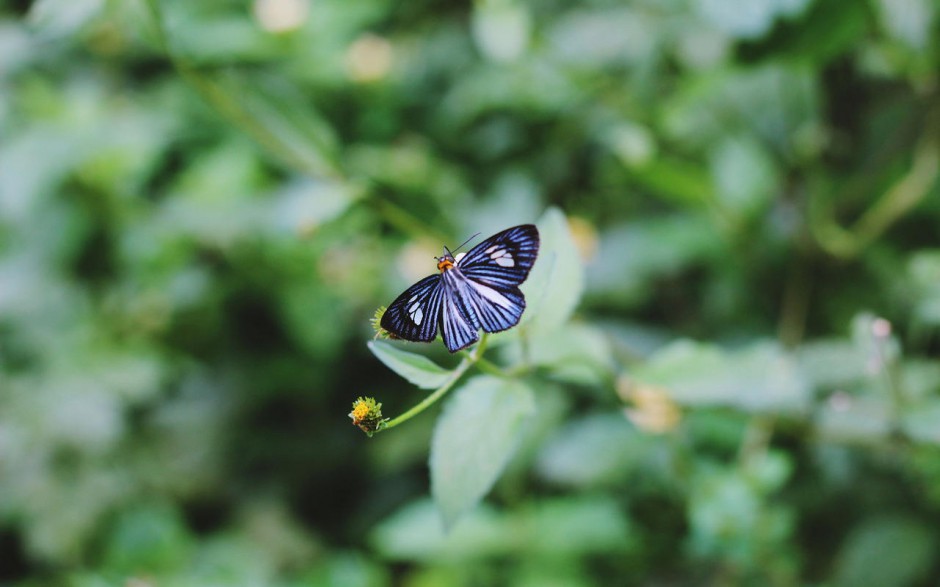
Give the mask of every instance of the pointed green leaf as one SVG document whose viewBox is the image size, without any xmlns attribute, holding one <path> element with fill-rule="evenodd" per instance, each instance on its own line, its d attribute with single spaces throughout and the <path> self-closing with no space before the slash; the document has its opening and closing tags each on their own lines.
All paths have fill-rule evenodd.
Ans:
<svg viewBox="0 0 940 587">
<path fill-rule="evenodd" d="M 529 330 L 543 332 L 555 329 L 568 320 L 577 305 L 583 290 L 584 272 L 579 253 L 569 229 L 567 220 L 563 213 L 555 207 L 547 210 L 537 224 L 541 240 L 539 256 L 527 280 L 521 287 L 526 297 L 527 305 L 526 315 L 523 319 Z"/>
<path fill-rule="evenodd" d="M 532 390 L 521 383 L 488 376 L 479 376 L 467 382 L 448 403 L 437 423 L 432 440 L 430 462 L 432 493 L 441 513 L 445 527 L 450 528 L 459 516 L 477 504 L 493 485 L 507 464 L 519 441 L 526 418 L 534 412 L 535 406 Z"/>
<path fill-rule="evenodd" d="M 377 358 L 403 378 L 422 389 L 433 389 L 441 386 L 452 373 L 448 370 L 443 368 L 421 355 L 402 350 L 388 343 L 380 341 L 370 341 L 367 346 Z"/>
</svg>

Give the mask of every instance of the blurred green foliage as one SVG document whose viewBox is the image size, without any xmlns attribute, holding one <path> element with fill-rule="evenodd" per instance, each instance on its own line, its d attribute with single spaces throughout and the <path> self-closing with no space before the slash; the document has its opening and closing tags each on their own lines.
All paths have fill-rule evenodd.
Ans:
<svg viewBox="0 0 940 587">
<path fill-rule="evenodd" d="M 940 577 L 940 289 L 940 6 L 934 0 L 715 0 L 392 2 L 385 0 L 10 0 L 0 3 L 0 584 L 28 586 L 272 585 L 287 586 L 634 585 L 935 585 Z M 568 276 L 561 285 L 535 273 L 527 284 L 529 325 L 493 339 L 486 364 L 472 365 L 438 415 L 433 410 L 368 440 L 345 417 L 354 398 L 375 395 L 389 417 L 403 413 L 429 393 L 396 377 L 368 349 L 373 311 L 432 270 L 441 245 L 541 218 L 544 239 L 561 245 L 538 261 Z M 447 373 L 458 363 L 439 346 L 380 343 L 386 354 L 420 351 Z M 444 534 L 439 505 L 453 526 Z M 478 470 L 461 466 L 482 455 Z"/>
</svg>

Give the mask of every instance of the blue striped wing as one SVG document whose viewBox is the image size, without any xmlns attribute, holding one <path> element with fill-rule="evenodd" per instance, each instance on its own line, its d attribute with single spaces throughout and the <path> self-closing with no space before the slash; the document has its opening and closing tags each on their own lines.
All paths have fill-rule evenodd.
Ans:
<svg viewBox="0 0 940 587">
<path fill-rule="evenodd" d="M 411 286 L 390 304 L 382 317 L 380 324 L 383 329 L 402 339 L 419 342 L 429 342 L 435 339 L 441 315 L 441 306 L 444 295 L 441 276 L 436 274 L 425 278 Z"/>
<path fill-rule="evenodd" d="M 453 304 L 460 310 L 475 333 L 480 328 L 487 332 L 498 332 L 510 328 L 518 323 L 526 306 L 524 296 L 518 287 L 494 288 L 469 278 L 458 269 L 455 268 L 445 272 L 442 276 L 447 297 L 454 300 Z M 451 303 L 445 301 L 445 308 Z"/>
<path fill-rule="evenodd" d="M 451 353 L 463 349 L 479 340 L 478 330 L 480 326 L 476 323 L 474 314 L 468 305 L 466 297 L 462 295 L 460 289 L 452 284 L 452 275 L 459 270 L 451 269 L 442 274 L 443 301 L 441 311 L 441 328 L 443 341 Z"/>
<path fill-rule="evenodd" d="M 499 290 L 507 290 L 519 285 L 526 279 L 537 257 L 540 242 L 537 228 L 532 223 L 507 229 L 488 238 L 472 248 L 466 255 L 457 262 L 456 266 L 467 278 Z"/>
</svg>

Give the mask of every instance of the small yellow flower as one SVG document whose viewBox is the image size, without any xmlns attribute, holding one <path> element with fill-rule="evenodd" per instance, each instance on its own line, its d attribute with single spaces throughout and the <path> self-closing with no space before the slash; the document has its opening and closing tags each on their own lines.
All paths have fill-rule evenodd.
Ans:
<svg viewBox="0 0 940 587">
<path fill-rule="evenodd" d="M 375 401 L 375 399 L 370 397 L 359 397 L 353 403 L 352 411 L 349 414 L 353 424 L 358 427 L 370 437 L 376 432 L 380 431 L 387 420 L 382 417 L 381 408 L 382 404 Z"/>
<path fill-rule="evenodd" d="M 390 333 L 381 326 L 381 321 L 387 308 L 384 306 L 380 306 L 375 312 L 373 317 L 369 320 L 375 333 L 375 338 L 390 339 L 398 338 L 394 334 Z"/>
<path fill-rule="evenodd" d="M 678 406 L 669 396 L 666 389 L 636 382 L 625 376 L 621 376 L 617 382 L 617 391 L 622 400 L 632 403 L 633 407 L 624 409 L 625 416 L 638 428 L 648 433 L 659 434 L 668 432 L 676 428 L 681 418 L 681 412 Z"/>
</svg>

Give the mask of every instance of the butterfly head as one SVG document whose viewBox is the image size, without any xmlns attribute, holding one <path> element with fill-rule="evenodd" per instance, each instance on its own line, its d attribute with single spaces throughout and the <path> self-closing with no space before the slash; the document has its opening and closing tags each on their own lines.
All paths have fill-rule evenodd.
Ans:
<svg viewBox="0 0 940 587">
<path fill-rule="evenodd" d="M 435 257 L 438 262 L 438 268 L 440 272 L 444 272 L 453 268 L 456 262 L 454 255 L 444 246 L 443 254 L 439 257 Z"/>
</svg>

